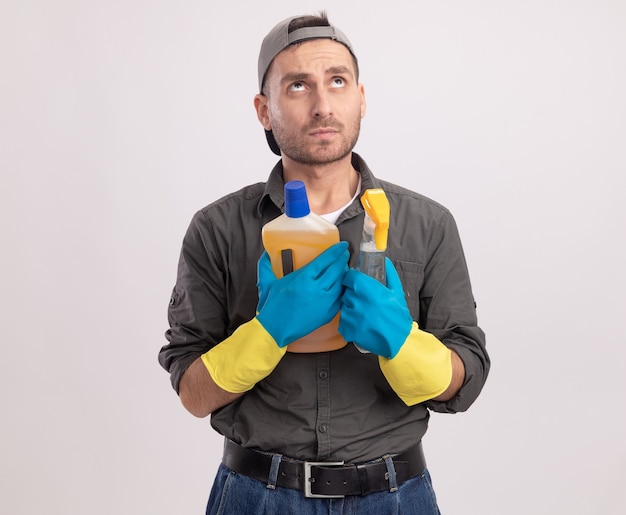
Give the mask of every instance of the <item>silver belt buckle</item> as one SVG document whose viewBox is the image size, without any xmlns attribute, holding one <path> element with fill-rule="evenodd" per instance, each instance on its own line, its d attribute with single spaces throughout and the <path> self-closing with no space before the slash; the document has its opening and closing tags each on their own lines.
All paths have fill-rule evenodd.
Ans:
<svg viewBox="0 0 626 515">
<path fill-rule="evenodd" d="M 312 483 L 314 482 L 314 478 L 311 477 L 311 467 L 316 466 L 333 467 L 340 466 L 344 466 L 344 461 L 332 462 L 314 462 L 304 461 L 304 489 L 305 497 L 310 498 L 344 498 L 346 495 L 329 495 L 315 494 L 311 492 Z"/>
</svg>

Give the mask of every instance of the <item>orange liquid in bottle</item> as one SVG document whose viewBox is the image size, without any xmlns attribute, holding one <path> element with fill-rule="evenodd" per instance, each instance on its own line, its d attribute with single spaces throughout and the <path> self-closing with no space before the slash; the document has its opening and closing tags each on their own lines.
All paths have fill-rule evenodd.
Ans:
<svg viewBox="0 0 626 515">
<path fill-rule="evenodd" d="M 291 269 L 295 270 L 307 264 L 329 247 L 340 241 L 338 229 L 335 225 L 312 213 L 302 217 L 294 218 L 283 215 L 265 225 L 262 231 L 263 244 L 269 255 L 273 270 L 276 277 L 280 278 Z M 348 344 L 338 332 L 339 312 L 332 321 L 287 346 L 288 352 L 301 353 L 310 353 L 336 350 Z M 290 313 L 284 313 L 287 318 Z M 293 266 L 289 262 L 289 255 Z"/>
</svg>

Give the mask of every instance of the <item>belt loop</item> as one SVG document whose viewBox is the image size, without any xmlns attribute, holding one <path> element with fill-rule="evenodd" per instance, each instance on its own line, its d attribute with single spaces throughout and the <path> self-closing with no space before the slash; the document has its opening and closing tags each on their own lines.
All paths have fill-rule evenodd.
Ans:
<svg viewBox="0 0 626 515">
<path fill-rule="evenodd" d="M 280 464 L 282 459 L 282 455 L 278 454 L 272 455 L 272 460 L 269 473 L 268 482 L 265 488 L 271 489 L 275 489 L 276 487 Z"/>
<path fill-rule="evenodd" d="M 388 490 L 391 492 L 395 492 L 398 490 L 397 477 L 395 468 L 392 457 L 388 455 L 383 456 L 387 469 L 387 473 L 385 474 L 387 481 L 388 479 L 390 489 Z"/>
</svg>

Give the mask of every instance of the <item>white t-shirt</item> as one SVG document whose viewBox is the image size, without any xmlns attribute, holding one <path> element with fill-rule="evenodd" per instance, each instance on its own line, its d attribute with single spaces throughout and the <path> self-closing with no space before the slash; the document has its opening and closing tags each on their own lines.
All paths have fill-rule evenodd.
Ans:
<svg viewBox="0 0 626 515">
<path fill-rule="evenodd" d="M 357 187 L 356 192 L 352 199 L 346 204 L 337 210 L 330 213 L 319 215 L 324 219 L 334 224 L 337 220 L 342 212 L 359 196 L 361 188 L 361 177 L 359 173 L 359 181 Z"/>
</svg>

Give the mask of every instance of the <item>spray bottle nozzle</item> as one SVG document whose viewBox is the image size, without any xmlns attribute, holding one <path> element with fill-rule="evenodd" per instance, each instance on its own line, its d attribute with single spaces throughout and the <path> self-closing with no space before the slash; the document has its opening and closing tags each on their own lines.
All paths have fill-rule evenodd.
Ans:
<svg viewBox="0 0 626 515">
<path fill-rule="evenodd" d="M 390 215 L 390 208 L 388 200 L 384 192 L 381 188 L 373 188 L 365 191 L 361 198 L 361 202 L 365 210 L 366 214 L 373 222 L 375 226 L 374 233 L 374 238 L 377 250 L 386 250 Z"/>
</svg>

